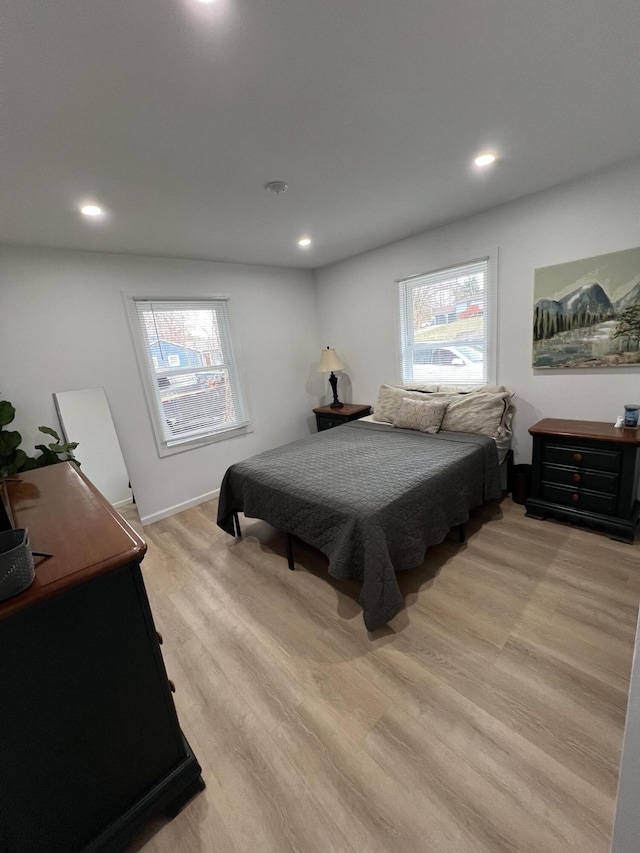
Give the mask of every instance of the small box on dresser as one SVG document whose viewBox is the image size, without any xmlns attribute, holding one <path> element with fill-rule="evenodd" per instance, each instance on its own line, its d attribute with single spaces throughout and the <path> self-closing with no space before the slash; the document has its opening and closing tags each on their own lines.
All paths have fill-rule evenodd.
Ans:
<svg viewBox="0 0 640 853">
<path fill-rule="evenodd" d="M 617 428 L 610 423 L 546 418 L 528 429 L 533 438 L 533 466 L 531 496 L 526 502 L 527 516 L 542 519 L 549 516 L 603 530 L 613 539 L 629 543 L 633 542 L 634 534 L 640 511 L 637 495 L 639 473 L 638 452 L 640 437 L 638 430 Z"/>
</svg>

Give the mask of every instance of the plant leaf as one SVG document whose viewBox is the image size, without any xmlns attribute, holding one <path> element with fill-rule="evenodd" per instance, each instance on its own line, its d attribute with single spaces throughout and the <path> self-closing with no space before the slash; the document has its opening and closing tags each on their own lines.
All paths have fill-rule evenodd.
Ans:
<svg viewBox="0 0 640 853">
<path fill-rule="evenodd" d="M 15 416 L 15 409 L 11 403 L 7 401 L 3 400 L 0 403 L 0 427 L 4 426 L 10 423 L 14 420 Z"/>
<path fill-rule="evenodd" d="M 27 455 L 25 451 L 21 449 L 17 449 L 14 454 L 14 463 L 17 464 L 21 467 L 27 459 Z"/>
<path fill-rule="evenodd" d="M 22 440 L 22 437 L 20 433 L 16 431 L 10 431 L 0 430 L 0 458 L 5 459 L 18 448 Z"/>
<path fill-rule="evenodd" d="M 25 455 L 25 460 L 21 466 L 19 470 L 22 471 L 28 471 L 33 470 L 37 468 L 37 462 L 35 458 L 27 456 Z"/>
<path fill-rule="evenodd" d="M 52 451 L 43 445 L 37 445 L 36 449 L 42 450 L 42 455 L 36 458 L 36 465 L 38 468 L 45 467 L 55 464 L 61 461 L 55 452 Z"/>
<path fill-rule="evenodd" d="M 60 437 L 56 431 L 52 427 L 40 426 L 39 431 L 48 435 L 52 436 L 57 442 L 61 441 Z"/>
</svg>

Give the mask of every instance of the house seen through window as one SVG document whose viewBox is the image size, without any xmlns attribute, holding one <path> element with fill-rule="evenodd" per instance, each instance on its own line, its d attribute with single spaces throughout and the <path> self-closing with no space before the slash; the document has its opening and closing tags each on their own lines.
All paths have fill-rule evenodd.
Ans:
<svg viewBox="0 0 640 853">
<path fill-rule="evenodd" d="M 476 261 L 399 281 L 402 381 L 432 384 L 484 384 L 494 379 L 494 351 L 491 343 L 494 327 L 495 285 L 494 276 L 490 274 L 490 258 L 484 258 Z"/>
<path fill-rule="evenodd" d="M 231 336 L 228 298 L 162 300 L 134 298 L 132 316 L 134 336 L 145 379 L 145 386 L 155 434 L 161 454 L 173 452 L 192 443 L 200 443 L 233 434 L 248 427 L 247 407 L 241 386 Z"/>
</svg>

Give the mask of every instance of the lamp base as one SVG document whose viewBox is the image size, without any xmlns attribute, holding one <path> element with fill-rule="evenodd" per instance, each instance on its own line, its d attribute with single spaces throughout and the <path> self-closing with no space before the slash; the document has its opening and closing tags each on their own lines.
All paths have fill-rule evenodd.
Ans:
<svg viewBox="0 0 640 853">
<path fill-rule="evenodd" d="M 344 404 L 340 402 L 337 395 L 337 378 L 332 370 L 329 378 L 329 382 L 331 386 L 333 395 L 333 402 L 329 404 L 331 408 L 342 408 Z"/>
</svg>

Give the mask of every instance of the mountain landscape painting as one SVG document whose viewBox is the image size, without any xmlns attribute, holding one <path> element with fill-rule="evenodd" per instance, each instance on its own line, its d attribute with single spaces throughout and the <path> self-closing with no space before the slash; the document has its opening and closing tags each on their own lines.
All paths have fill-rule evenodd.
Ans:
<svg viewBox="0 0 640 853">
<path fill-rule="evenodd" d="M 640 247 L 567 263 L 536 269 L 534 280 L 533 351 L 533 368 L 547 368 L 640 367 Z"/>
</svg>

